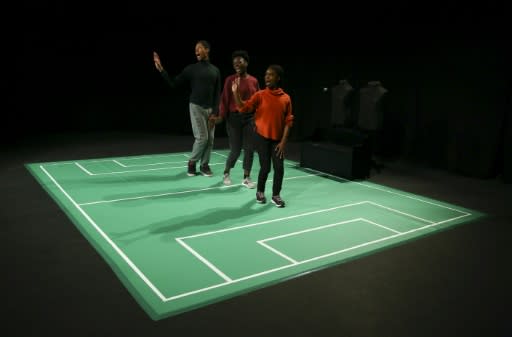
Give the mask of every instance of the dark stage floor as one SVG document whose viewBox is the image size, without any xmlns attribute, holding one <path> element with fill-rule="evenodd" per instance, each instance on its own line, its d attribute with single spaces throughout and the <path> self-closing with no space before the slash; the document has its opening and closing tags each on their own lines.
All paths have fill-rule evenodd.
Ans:
<svg viewBox="0 0 512 337">
<path fill-rule="evenodd" d="M 102 133 L 78 133 L 31 139 L 17 145 L 4 147 L 1 161 L 3 242 L 5 292 L 7 296 L 4 319 L 7 324 L 5 334 L 11 336 L 175 336 L 280 336 L 394 336 L 512 336 L 510 256 L 509 246 L 512 235 L 512 186 L 497 179 L 486 180 L 460 176 L 399 161 L 390 162 L 378 173 L 373 171 L 369 181 L 483 212 L 488 215 L 475 222 L 466 224 L 356 260 L 159 321 L 152 321 L 123 286 L 110 268 L 50 197 L 24 167 L 25 163 L 186 151 L 191 149 L 192 137 L 147 133 L 106 132 Z M 299 161 L 300 142 L 290 142 L 288 159 Z M 218 138 L 215 147 L 227 148 L 227 138 Z"/>
</svg>

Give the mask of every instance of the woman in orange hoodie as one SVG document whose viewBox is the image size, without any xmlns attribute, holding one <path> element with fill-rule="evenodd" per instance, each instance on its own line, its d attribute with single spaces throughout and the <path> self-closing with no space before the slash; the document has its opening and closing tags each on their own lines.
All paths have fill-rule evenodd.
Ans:
<svg viewBox="0 0 512 337">
<path fill-rule="evenodd" d="M 240 112 L 254 112 L 255 134 L 255 145 L 258 153 L 260 164 L 260 169 L 258 177 L 256 200 L 259 203 L 266 203 L 265 191 L 265 187 L 272 163 L 274 172 L 273 177 L 272 196 L 271 201 L 278 207 L 284 207 L 285 203 L 280 195 L 284 174 L 284 159 L 285 149 L 290 130 L 293 124 L 294 116 L 292 112 L 292 104 L 290 96 L 279 87 L 284 71 L 280 65 L 270 65 L 265 72 L 265 82 L 266 88 L 256 92 L 245 102 L 241 100 L 239 92 L 239 79 L 234 80 L 232 86 L 233 93 Z"/>
</svg>

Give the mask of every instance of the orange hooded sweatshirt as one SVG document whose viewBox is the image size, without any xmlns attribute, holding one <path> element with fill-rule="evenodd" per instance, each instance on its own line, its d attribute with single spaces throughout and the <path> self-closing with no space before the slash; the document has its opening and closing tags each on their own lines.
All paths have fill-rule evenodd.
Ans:
<svg viewBox="0 0 512 337">
<path fill-rule="evenodd" d="M 294 116 L 292 112 L 292 105 L 290 96 L 284 92 L 281 88 L 272 89 L 266 88 L 258 91 L 252 95 L 250 99 L 245 102 L 243 107 L 238 110 L 241 112 L 255 112 L 254 117 L 256 128 L 256 132 L 263 137 L 278 141 L 280 141 L 283 135 L 284 129 L 287 124 L 290 128 L 293 124 Z"/>
</svg>

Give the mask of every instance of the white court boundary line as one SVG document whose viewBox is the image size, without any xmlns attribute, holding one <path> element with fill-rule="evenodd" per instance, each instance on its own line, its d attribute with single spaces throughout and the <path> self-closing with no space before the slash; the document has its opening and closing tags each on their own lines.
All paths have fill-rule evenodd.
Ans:
<svg viewBox="0 0 512 337">
<path fill-rule="evenodd" d="M 63 161 L 48 163 L 42 163 L 46 166 L 56 166 L 74 164 L 77 162 L 86 163 L 95 163 L 108 162 L 117 161 L 125 159 L 134 160 L 153 158 L 164 157 L 173 157 L 177 156 L 182 157 L 190 157 L 184 153 L 170 153 L 168 154 L 159 154 L 139 156 L 121 157 L 116 157 L 101 159 L 85 159 L 69 161 Z"/>
<path fill-rule="evenodd" d="M 463 212 L 463 211 L 433 202 L 421 199 L 417 197 L 385 189 L 356 181 L 350 180 L 313 169 L 305 167 L 300 167 L 302 170 L 315 172 L 310 175 L 290 177 L 285 177 L 284 180 L 297 179 L 314 176 L 328 176 L 337 180 L 341 180 L 373 189 L 415 200 L 430 204 L 435 206 L 445 208 L 457 212 Z M 135 197 L 114 199 L 110 200 L 94 201 L 81 203 L 78 205 L 91 205 L 112 202 L 116 202 L 149 198 L 161 197 L 176 194 L 190 193 L 220 188 L 225 188 L 228 186 L 219 186 L 215 187 L 202 189 L 196 189 L 185 191 L 164 193 L 153 195 L 146 195 Z M 126 173 L 150 171 L 164 169 L 184 168 L 187 166 L 180 166 L 176 167 L 170 167 L 144 170 L 124 171 L 104 173 L 100 174 L 89 173 L 85 168 L 80 168 L 83 170 L 89 175 L 93 176 L 96 175 L 107 175 L 121 173 Z M 212 153 L 220 156 L 227 157 L 226 155 L 213 151 Z M 73 164 L 81 167 L 77 162 L 68 162 L 62 164 Z M 92 162 L 113 161 L 110 159 L 91 161 Z M 296 164 L 298 163 L 289 160 L 285 160 L 285 162 Z M 242 184 L 236 184 L 228 187 L 235 187 Z M 219 163 L 215 164 L 210 164 L 211 166 L 216 165 L 220 165 L 223 163 Z M 57 165 L 60 163 L 53 163 L 52 165 Z M 138 158 L 148 158 L 144 156 Z M 272 179 L 267 180 L 272 182 Z M 239 159 L 238 162 L 242 162 Z"/>
<path fill-rule="evenodd" d="M 119 158 L 121 159 L 119 160 L 115 159 L 113 161 L 119 165 L 119 166 L 127 168 L 131 167 L 150 166 L 169 164 L 179 163 L 188 162 L 186 161 L 174 161 L 168 162 L 170 161 L 145 164 L 133 164 L 129 165 L 123 164 L 120 160 L 123 160 L 123 159 L 132 161 L 134 160 L 138 160 L 150 158 L 152 159 L 155 157 L 151 156 L 144 156 L 142 157 L 137 157 Z M 185 154 L 169 154 L 167 155 L 161 155 L 158 157 L 171 157 L 180 156 L 189 157 Z"/>
<path fill-rule="evenodd" d="M 152 166 L 162 165 L 173 164 L 178 164 L 185 163 L 189 162 L 187 160 L 179 161 L 175 161 L 161 162 L 145 164 L 134 164 L 128 165 L 124 164 L 118 160 L 114 159 L 113 162 L 120 166 L 124 168 Z"/>
<path fill-rule="evenodd" d="M 153 168 L 141 170 L 135 170 L 119 171 L 115 171 L 100 173 L 92 173 L 84 168 L 84 167 L 77 162 L 73 163 L 77 166 L 87 174 L 90 176 L 95 176 L 112 175 L 130 173 L 144 172 L 153 171 L 165 170 L 186 168 L 188 166 L 186 165 L 161 167 L 157 168 Z M 208 165 L 213 166 L 220 165 L 224 165 L 224 163 L 211 163 Z"/>
<path fill-rule="evenodd" d="M 267 238 L 262 240 L 258 240 L 257 243 L 285 259 L 289 261 L 294 265 L 305 263 L 334 255 L 349 250 L 353 249 L 352 247 L 322 255 L 316 256 L 316 257 L 300 261 L 298 261 L 292 258 L 266 243 L 267 242 L 298 235 L 315 231 L 317 231 L 332 227 L 338 226 L 352 222 L 363 221 L 368 223 L 385 229 L 394 233 L 399 234 L 400 232 L 387 227 L 368 220 L 364 218 L 357 218 L 348 220 L 307 229 Z M 356 245 L 354 247 L 358 247 L 361 245 Z M 366 245 L 368 242 L 363 243 Z"/>
<path fill-rule="evenodd" d="M 40 169 L 48 176 L 57 187 L 94 228 L 106 241 L 121 257 L 128 265 L 143 281 L 160 299 L 165 300 L 165 297 L 159 290 L 140 270 L 124 253 L 96 223 L 92 219 L 71 197 L 62 187 L 48 171 L 40 164 Z"/>
<path fill-rule="evenodd" d="M 269 270 L 234 280 L 225 275 L 219 270 L 221 276 L 226 282 L 169 297 L 164 296 L 161 292 L 148 278 L 112 240 L 94 221 L 82 208 L 63 188 L 51 174 L 45 169 L 43 163 L 38 167 L 44 172 L 63 194 L 105 240 L 152 291 L 158 297 L 164 302 L 172 301 L 177 299 L 213 289 L 267 274 L 290 267 L 290 265 Z M 369 188 L 372 188 L 400 196 L 405 197 L 455 211 L 464 214 L 438 222 L 434 222 L 411 215 L 408 215 L 419 220 L 429 222 L 429 224 L 412 230 L 369 242 L 350 248 L 353 249 L 393 238 L 402 235 L 404 235 L 465 217 L 471 215 L 471 213 L 466 212 L 418 198 L 369 185 L 340 178 Z M 282 218 L 274 219 L 252 224 L 235 227 L 217 231 L 215 233 L 255 226 L 288 219 L 336 209 L 342 207 L 346 207 L 364 203 L 372 204 L 405 215 L 406 213 L 368 201 L 361 202 L 333 207 L 327 209 L 314 211 Z M 199 258 L 200 256 L 182 240 L 200 236 L 209 235 L 214 232 L 206 232 L 197 235 L 179 238 L 176 238 L 177 242 L 194 255 Z M 298 178 L 325 175 L 330 175 L 319 171 L 313 170 L 320 173 L 305 176 L 293 177 L 291 178 Z M 203 262 L 208 262 L 205 258 Z M 73 161 L 71 164 L 77 163 Z M 341 177 L 332 176 L 336 178 Z"/>
<path fill-rule="evenodd" d="M 99 173 L 94 173 L 84 167 L 84 163 L 96 163 L 107 162 L 114 163 L 119 166 L 123 168 L 138 167 L 142 167 L 162 165 L 186 163 L 189 161 L 187 160 L 183 161 L 163 162 L 143 164 L 137 164 L 127 165 L 122 163 L 119 159 L 110 159 L 92 160 L 88 160 L 68 162 L 60 162 L 48 164 L 43 164 L 46 166 L 74 165 L 90 176 L 94 176 L 111 175 L 128 173 L 152 171 L 172 169 L 179 169 L 186 168 L 188 165 L 170 166 L 148 169 L 132 170 L 122 171 L 115 171 Z M 144 159 L 151 158 L 151 156 L 147 156 L 145 157 L 127 157 L 131 160 L 136 159 Z M 166 156 L 184 156 L 188 158 L 190 156 L 186 154 L 170 154 Z M 228 156 L 214 151 L 212 154 L 215 154 L 225 158 Z M 222 165 L 226 163 L 223 162 L 221 163 L 209 163 L 210 166 Z M 159 155 L 156 157 L 163 157 L 166 155 Z M 236 162 L 242 163 L 241 159 Z M 286 163 L 291 161 L 285 160 Z"/>
<path fill-rule="evenodd" d="M 166 298 L 168 301 L 195 294 L 261 276 L 292 267 L 322 259 L 349 251 L 403 236 L 422 230 L 464 217 L 471 215 L 462 211 L 463 215 L 437 222 L 422 219 L 410 214 L 395 210 L 397 213 L 428 222 L 427 225 L 404 232 L 397 231 L 363 218 L 358 218 L 332 224 L 324 225 L 324 227 L 361 220 L 386 229 L 395 233 L 395 234 L 378 239 L 370 241 L 357 245 L 302 261 L 295 261 L 291 264 L 271 269 L 258 273 L 249 275 L 236 279 L 232 279 L 226 275 L 217 267 L 196 251 L 189 245 L 184 240 L 210 235 L 257 226 L 274 222 L 281 221 L 308 215 L 336 210 L 336 209 L 365 204 L 391 209 L 370 201 L 362 201 L 357 203 L 347 204 L 329 208 L 276 219 L 268 220 L 256 223 L 233 227 L 215 231 L 205 232 L 198 234 L 177 238 L 175 238 L 177 242 L 208 267 L 215 273 L 225 280 L 225 282 L 217 284 L 190 292 L 188 292 Z M 265 244 L 266 239 L 256 241 L 263 246 L 276 253 L 274 249 Z M 313 230 L 317 227 L 313 228 L 309 230 Z M 289 261 L 291 259 L 284 258 Z"/>
<path fill-rule="evenodd" d="M 87 202 L 79 203 L 80 206 L 85 206 L 101 204 L 127 201 L 140 199 L 155 198 L 181 194 L 192 193 L 210 190 L 231 188 L 240 186 L 244 185 L 241 183 L 239 184 L 234 184 L 227 186 L 226 185 L 195 189 L 174 192 L 170 192 L 155 194 L 151 194 L 141 195 L 136 197 L 132 197 L 113 199 L 104 200 Z M 315 175 L 305 175 L 303 176 L 299 176 L 284 178 L 284 180 L 298 179 L 303 178 L 307 178 Z M 267 180 L 272 182 L 272 179 Z"/>
<path fill-rule="evenodd" d="M 143 164 L 136 164 L 128 165 L 124 164 L 119 160 L 123 160 L 120 158 L 116 159 L 87 160 L 82 161 L 62 162 L 47 164 L 44 165 L 48 166 L 71 165 L 76 166 L 85 173 L 90 176 L 94 176 L 111 175 L 129 173 L 142 172 L 162 170 L 175 169 L 179 169 L 186 168 L 188 165 L 170 166 L 156 168 L 142 169 L 137 170 L 115 171 L 100 173 L 94 173 L 84 167 L 84 163 L 94 163 L 109 162 L 114 163 L 122 168 L 139 167 L 156 166 L 161 165 L 176 164 L 187 163 L 189 160 L 181 161 L 163 162 Z M 156 157 L 177 156 L 181 156 L 190 157 L 186 154 L 170 154 L 168 155 L 159 155 Z M 150 156 L 141 157 L 126 157 L 130 160 L 137 159 L 142 159 L 153 158 Z M 210 166 L 222 165 L 226 164 L 223 162 L 221 163 L 209 163 Z M 212 154 L 216 154 L 223 157 L 227 157 L 226 156 L 217 152 L 212 152 Z"/>
</svg>

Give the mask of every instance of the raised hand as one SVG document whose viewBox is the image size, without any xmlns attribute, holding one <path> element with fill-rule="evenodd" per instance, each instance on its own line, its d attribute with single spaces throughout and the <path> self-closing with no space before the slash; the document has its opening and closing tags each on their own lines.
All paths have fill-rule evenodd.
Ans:
<svg viewBox="0 0 512 337">
<path fill-rule="evenodd" d="M 153 54 L 153 58 L 156 69 L 160 72 L 162 72 L 164 69 L 161 63 L 161 61 L 159 55 L 154 50 Z"/>
<path fill-rule="evenodd" d="M 237 76 L 232 82 L 232 87 L 231 85 L 232 91 L 232 92 L 236 94 L 238 90 L 240 82 L 240 77 Z"/>
</svg>

